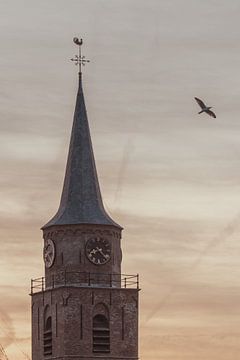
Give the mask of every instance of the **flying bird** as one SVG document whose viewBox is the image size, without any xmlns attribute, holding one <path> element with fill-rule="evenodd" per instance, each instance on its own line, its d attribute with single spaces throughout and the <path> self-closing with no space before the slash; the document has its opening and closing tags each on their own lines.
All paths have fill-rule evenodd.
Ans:
<svg viewBox="0 0 240 360">
<path fill-rule="evenodd" d="M 214 118 L 216 118 L 216 116 L 214 112 L 210 110 L 213 107 L 209 107 L 205 105 L 203 101 L 196 97 L 195 98 L 195 99 L 201 108 L 202 110 L 197 114 L 200 114 L 204 112 L 213 117 Z"/>
</svg>

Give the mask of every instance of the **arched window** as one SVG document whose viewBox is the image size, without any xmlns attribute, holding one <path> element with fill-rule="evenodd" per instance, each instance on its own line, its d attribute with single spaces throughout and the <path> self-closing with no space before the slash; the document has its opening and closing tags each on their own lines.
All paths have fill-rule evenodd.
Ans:
<svg viewBox="0 0 240 360">
<path fill-rule="evenodd" d="M 49 307 L 48 306 L 45 310 L 44 315 L 44 325 L 43 344 L 43 348 L 44 356 L 47 356 L 52 355 L 52 317 L 48 315 L 49 309 Z"/>
<path fill-rule="evenodd" d="M 102 314 L 98 314 L 93 317 L 93 352 L 104 353 L 109 353 L 110 351 L 110 335 L 109 322 L 107 318 L 103 315 Z"/>
</svg>

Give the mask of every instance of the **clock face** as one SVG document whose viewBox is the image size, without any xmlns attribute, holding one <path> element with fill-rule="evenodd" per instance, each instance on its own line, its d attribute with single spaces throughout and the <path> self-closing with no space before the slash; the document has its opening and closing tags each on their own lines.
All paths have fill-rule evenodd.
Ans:
<svg viewBox="0 0 240 360">
<path fill-rule="evenodd" d="M 49 268 L 53 265 L 55 257 L 55 246 L 52 240 L 51 239 L 47 239 L 45 243 L 44 249 L 43 250 L 43 254 L 45 265 L 48 269 Z"/>
<path fill-rule="evenodd" d="M 111 254 L 111 247 L 110 242 L 102 237 L 96 237 L 91 239 L 90 238 L 87 242 L 86 247 L 86 254 L 89 260 L 93 263 L 97 265 L 105 264 L 106 263 L 110 260 Z"/>
</svg>

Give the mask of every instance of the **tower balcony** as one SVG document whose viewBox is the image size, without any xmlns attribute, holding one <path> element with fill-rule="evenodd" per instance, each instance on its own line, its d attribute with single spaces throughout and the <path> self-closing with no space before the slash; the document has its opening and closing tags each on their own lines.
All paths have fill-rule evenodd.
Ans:
<svg viewBox="0 0 240 360">
<path fill-rule="evenodd" d="M 49 278 L 42 277 L 31 280 L 31 295 L 40 292 L 47 290 L 51 290 L 56 288 L 65 287 L 74 287 L 111 288 L 123 288 L 128 289 L 130 288 L 139 289 L 139 274 L 131 275 L 127 274 L 105 273 L 92 273 L 72 271 L 65 271 L 53 275 Z"/>
</svg>

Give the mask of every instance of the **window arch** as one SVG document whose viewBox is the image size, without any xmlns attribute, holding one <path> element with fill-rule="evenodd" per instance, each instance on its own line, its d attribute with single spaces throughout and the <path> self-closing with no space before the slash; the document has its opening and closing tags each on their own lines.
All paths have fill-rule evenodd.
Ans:
<svg viewBox="0 0 240 360">
<path fill-rule="evenodd" d="M 44 323 L 43 342 L 43 348 L 44 356 L 47 356 L 52 355 L 52 318 L 50 314 L 49 313 L 49 307 L 48 305 L 45 309 L 44 314 Z"/>
<path fill-rule="evenodd" d="M 93 352 L 104 353 L 109 353 L 110 351 L 110 336 L 109 321 L 105 315 L 101 314 L 98 314 L 93 317 Z"/>
</svg>

